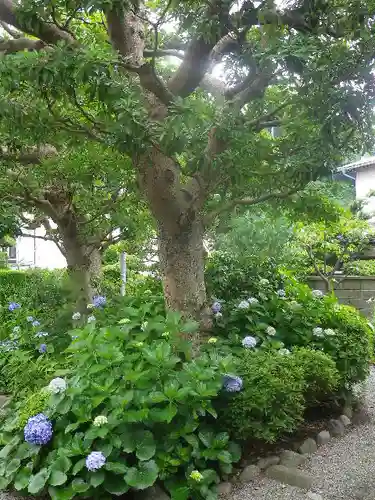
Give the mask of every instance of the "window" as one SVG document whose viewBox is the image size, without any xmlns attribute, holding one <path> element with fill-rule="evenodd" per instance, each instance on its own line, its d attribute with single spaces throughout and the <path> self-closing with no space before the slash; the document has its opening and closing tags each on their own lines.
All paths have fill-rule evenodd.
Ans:
<svg viewBox="0 0 375 500">
<path fill-rule="evenodd" d="M 8 247 L 8 261 L 11 263 L 15 263 L 17 259 L 17 251 L 16 246 L 11 246 L 13 247 Z"/>
</svg>

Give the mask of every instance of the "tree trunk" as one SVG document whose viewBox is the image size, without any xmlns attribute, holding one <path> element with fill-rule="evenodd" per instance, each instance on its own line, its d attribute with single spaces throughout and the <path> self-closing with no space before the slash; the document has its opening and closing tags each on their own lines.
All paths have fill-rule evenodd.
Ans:
<svg viewBox="0 0 375 500">
<path fill-rule="evenodd" d="M 210 314 L 207 306 L 204 270 L 203 223 L 198 219 L 191 221 L 182 228 L 180 232 L 170 233 L 163 224 L 159 222 L 159 255 L 164 287 L 164 293 L 167 307 L 173 310 L 179 311 L 186 317 L 192 318 L 200 322 L 201 329 L 205 330 L 210 328 L 211 324 Z"/>
<path fill-rule="evenodd" d="M 63 241 L 66 251 L 66 255 L 71 293 L 72 293 L 72 301 L 76 303 L 77 311 L 84 312 L 87 310 L 87 304 L 92 302 L 92 298 L 97 292 L 101 274 L 101 255 L 99 249 L 81 244 L 77 241 Z"/>
</svg>

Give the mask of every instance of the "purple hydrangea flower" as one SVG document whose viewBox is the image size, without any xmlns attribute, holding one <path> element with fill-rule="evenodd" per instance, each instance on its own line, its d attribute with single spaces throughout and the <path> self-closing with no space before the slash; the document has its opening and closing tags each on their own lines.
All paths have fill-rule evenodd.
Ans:
<svg viewBox="0 0 375 500">
<path fill-rule="evenodd" d="M 20 308 L 22 306 L 18 303 L 14 302 L 10 302 L 8 308 L 9 311 L 13 311 Z"/>
<path fill-rule="evenodd" d="M 106 297 L 104 296 L 96 296 L 94 297 L 93 298 L 93 304 L 95 308 L 100 308 L 105 306 L 106 304 Z"/>
<path fill-rule="evenodd" d="M 39 349 L 40 354 L 41 352 L 42 354 L 47 352 L 47 345 L 43 343 L 43 344 L 40 345 L 38 351 Z"/>
<path fill-rule="evenodd" d="M 86 466 L 89 471 L 95 471 L 103 467 L 106 462 L 106 458 L 102 452 L 91 452 L 86 458 Z"/>
<path fill-rule="evenodd" d="M 257 344 L 257 339 L 254 337 L 250 336 L 246 336 L 242 341 L 242 343 L 243 347 L 248 348 L 254 348 Z"/>
<path fill-rule="evenodd" d="M 40 326 L 40 322 L 38 320 L 34 320 L 32 323 L 33 328 L 34 327 L 36 327 Z"/>
<path fill-rule="evenodd" d="M 220 303 L 217 301 L 216 301 L 212 304 L 211 309 L 214 314 L 220 313 L 222 307 Z"/>
<path fill-rule="evenodd" d="M 43 445 L 48 443 L 52 438 L 53 434 L 53 430 L 52 425 L 50 421 L 44 414 L 41 413 L 37 415 L 28 419 L 27 423 L 24 428 L 24 435 L 25 441 L 31 444 L 38 445 Z"/>
<path fill-rule="evenodd" d="M 225 374 L 223 380 L 223 388 L 228 392 L 240 392 L 243 386 L 243 380 L 238 376 L 233 375 L 229 374 Z"/>
</svg>

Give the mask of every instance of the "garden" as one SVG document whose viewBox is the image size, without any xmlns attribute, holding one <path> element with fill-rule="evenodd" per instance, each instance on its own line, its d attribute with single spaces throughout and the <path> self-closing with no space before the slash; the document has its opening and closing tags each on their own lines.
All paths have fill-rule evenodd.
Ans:
<svg viewBox="0 0 375 500">
<path fill-rule="evenodd" d="M 346 406 L 359 404 L 358 389 L 367 379 L 374 351 L 372 322 L 353 308 L 339 303 L 334 291 L 349 273 L 374 273 L 372 264 L 360 260 L 375 236 L 350 182 L 334 180 L 338 166 L 371 150 L 373 114 L 374 7 L 368 2 L 248 2 L 188 0 L 126 1 L 0 0 L 0 249 L 0 395 L 7 400 L 0 410 L 0 489 L 52 500 L 132 498 L 153 488 L 174 500 L 216 500 L 221 483 L 239 475 L 243 461 L 251 460 L 251 452 L 292 439 L 306 424 L 337 415 Z M 67 262 L 64 269 L 45 270 L 34 266 L 37 240 L 55 244 Z M 33 239 L 34 264 L 32 269 L 17 257 L 15 264 L 8 262 L 8 249 Z M 312 290 L 306 283 L 309 275 L 320 277 L 326 290 Z"/>
</svg>

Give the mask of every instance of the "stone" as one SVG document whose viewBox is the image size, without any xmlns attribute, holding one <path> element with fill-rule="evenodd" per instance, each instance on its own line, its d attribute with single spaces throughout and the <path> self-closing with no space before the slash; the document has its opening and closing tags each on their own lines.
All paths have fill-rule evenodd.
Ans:
<svg viewBox="0 0 375 500">
<path fill-rule="evenodd" d="M 371 418 L 368 411 L 366 407 L 361 407 L 355 411 L 353 415 L 352 420 L 353 425 L 362 425 L 368 423 L 371 419 Z"/>
<path fill-rule="evenodd" d="M 270 456 L 260 459 L 258 462 L 258 467 L 262 470 L 266 469 L 271 466 L 274 465 L 276 465 L 280 463 L 280 457 L 276 456 Z"/>
<path fill-rule="evenodd" d="M 310 455 L 314 454 L 317 450 L 317 445 L 315 440 L 311 438 L 307 438 L 301 445 L 299 448 L 299 452 L 304 455 L 305 454 Z"/>
<path fill-rule="evenodd" d="M 344 426 L 345 427 L 349 426 L 350 424 L 351 426 L 351 420 L 347 416 L 343 414 L 343 415 L 340 416 L 339 419 L 342 423 Z"/>
<path fill-rule="evenodd" d="M 302 464 L 306 461 L 306 457 L 302 455 L 291 450 L 284 450 L 281 455 L 280 458 L 280 464 L 285 467 L 297 467 Z"/>
<path fill-rule="evenodd" d="M 325 430 L 323 431 L 322 431 L 317 435 L 316 439 L 318 446 L 321 446 L 326 444 L 330 441 L 331 437 L 329 431 Z"/>
<path fill-rule="evenodd" d="M 286 467 L 282 465 L 277 465 L 269 467 L 266 471 L 266 476 L 279 482 L 304 489 L 310 489 L 312 485 L 313 480 L 312 476 L 298 469 Z"/>
<path fill-rule="evenodd" d="M 0 395 L 0 408 L 4 407 L 7 403 L 9 401 L 9 397 L 4 395 Z"/>
<path fill-rule="evenodd" d="M 323 500 L 322 496 L 319 494 L 309 491 L 307 494 L 307 498 L 310 500 Z"/>
<path fill-rule="evenodd" d="M 170 498 L 168 494 L 159 486 L 155 485 L 142 491 L 137 491 L 134 496 L 136 500 L 170 500 Z"/>
<path fill-rule="evenodd" d="M 344 425 L 343 424 L 340 420 L 332 419 L 329 422 L 329 427 L 331 435 L 335 437 L 339 437 L 344 435 L 345 431 Z"/>
<path fill-rule="evenodd" d="M 348 406 L 345 406 L 343 409 L 343 415 L 347 416 L 350 419 L 352 419 L 353 415 L 353 411 L 352 407 Z"/>
<path fill-rule="evenodd" d="M 231 483 L 229 482 L 221 482 L 217 487 L 217 491 L 219 496 L 226 496 L 231 494 L 233 487 Z"/>
<path fill-rule="evenodd" d="M 260 475 L 260 468 L 256 465 L 249 465 L 245 468 L 244 468 L 239 477 L 240 481 L 243 482 L 248 482 L 253 480 Z"/>
</svg>

